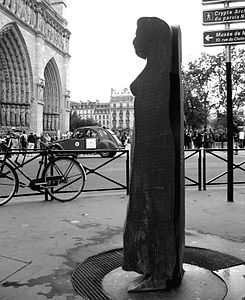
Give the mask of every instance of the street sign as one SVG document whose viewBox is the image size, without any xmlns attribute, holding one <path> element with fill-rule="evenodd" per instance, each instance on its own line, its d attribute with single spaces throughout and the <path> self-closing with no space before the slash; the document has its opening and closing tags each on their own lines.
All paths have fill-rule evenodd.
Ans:
<svg viewBox="0 0 245 300">
<path fill-rule="evenodd" d="M 213 4 L 229 2 L 242 2 L 245 0 L 202 0 L 202 4 L 204 5 Z"/>
<path fill-rule="evenodd" d="M 228 23 L 245 22 L 245 7 L 236 7 L 232 8 L 216 9 L 202 11 L 203 12 L 203 25 L 221 24 Z"/>
<path fill-rule="evenodd" d="M 245 44 L 245 29 L 235 29 L 233 30 L 223 30 L 211 31 L 207 31 L 203 33 L 203 45 L 206 46 L 216 46 L 244 44 Z"/>
</svg>

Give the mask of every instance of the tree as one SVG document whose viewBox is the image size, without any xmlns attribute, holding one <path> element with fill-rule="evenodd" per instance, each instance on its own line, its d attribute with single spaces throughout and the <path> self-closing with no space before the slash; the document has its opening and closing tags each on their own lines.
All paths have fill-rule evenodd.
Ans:
<svg viewBox="0 0 245 300">
<path fill-rule="evenodd" d="M 186 118 L 186 122 L 188 126 L 192 126 L 193 129 L 200 127 L 207 124 L 207 118 L 209 109 L 207 100 L 210 92 L 209 85 L 210 78 L 213 72 L 212 63 L 214 58 L 208 54 L 202 53 L 200 58 L 196 59 L 193 61 L 189 62 L 182 72 L 183 83 L 184 93 L 184 110 Z"/>
<path fill-rule="evenodd" d="M 187 125 L 194 127 L 192 128 L 201 127 L 208 124 L 207 118 L 210 112 L 215 112 L 219 118 L 222 115 L 226 115 L 226 76 L 225 53 L 224 51 L 216 55 L 210 55 L 206 53 L 202 53 L 200 57 L 188 63 L 183 69 L 182 73 L 184 92 L 184 102 L 186 121 Z M 238 119 L 238 114 L 240 110 L 244 105 L 245 95 L 245 76 L 244 72 L 245 58 L 245 50 L 238 47 L 231 48 L 232 74 L 232 88 L 234 115 L 234 120 Z"/>
<path fill-rule="evenodd" d="M 76 112 L 72 112 L 74 113 L 70 114 L 70 131 L 72 131 L 72 132 L 76 129 L 80 127 L 87 126 L 94 126 L 99 124 L 94 120 L 92 119 L 82 119 L 78 116 Z"/>
</svg>

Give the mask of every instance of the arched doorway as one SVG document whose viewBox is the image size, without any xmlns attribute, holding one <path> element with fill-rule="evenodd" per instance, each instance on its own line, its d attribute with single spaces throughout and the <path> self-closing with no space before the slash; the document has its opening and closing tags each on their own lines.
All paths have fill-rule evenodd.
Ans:
<svg viewBox="0 0 245 300">
<path fill-rule="evenodd" d="M 0 30 L 0 106 L 1 110 L 0 119 L 0 126 L 2 131 L 4 131 L 14 127 L 21 129 L 30 129 L 30 113 L 31 101 L 33 98 L 33 77 L 30 59 L 24 39 L 16 23 L 13 22 L 6 25 Z"/>
<path fill-rule="evenodd" d="M 57 65 L 53 57 L 47 64 L 44 71 L 44 76 L 45 82 L 43 98 L 44 102 L 43 119 L 43 131 L 52 135 L 55 135 L 60 128 L 60 111 L 61 89 L 61 82 L 59 73 Z"/>
</svg>

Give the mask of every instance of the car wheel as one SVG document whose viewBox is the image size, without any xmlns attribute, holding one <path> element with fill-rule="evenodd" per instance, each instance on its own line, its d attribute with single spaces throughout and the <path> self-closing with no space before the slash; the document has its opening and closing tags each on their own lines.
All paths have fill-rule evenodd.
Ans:
<svg viewBox="0 0 245 300">
<path fill-rule="evenodd" d="M 116 151 L 114 152 L 101 152 L 100 155 L 101 157 L 106 158 L 111 158 L 115 156 L 116 155 Z"/>
</svg>

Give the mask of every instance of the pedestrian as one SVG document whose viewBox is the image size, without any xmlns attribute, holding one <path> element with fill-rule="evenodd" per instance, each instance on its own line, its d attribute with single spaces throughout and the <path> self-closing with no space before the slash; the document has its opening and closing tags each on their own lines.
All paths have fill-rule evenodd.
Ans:
<svg viewBox="0 0 245 300">
<path fill-rule="evenodd" d="M 212 146 L 213 141 L 213 137 L 211 132 L 210 129 L 204 129 L 203 136 L 203 147 L 206 148 L 211 148 Z"/>
<path fill-rule="evenodd" d="M 40 147 L 41 135 L 40 134 L 36 134 L 35 137 L 35 141 L 36 139 L 34 150 L 36 150 L 40 149 Z"/>
<path fill-rule="evenodd" d="M 238 155 L 238 150 L 239 138 L 238 133 L 234 132 L 233 135 L 235 146 L 235 155 Z"/>
<path fill-rule="evenodd" d="M 221 147 L 224 148 L 225 141 L 226 143 L 227 141 L 227 134 L 225 130 L 222 130 L 220 134 Z"/>
<path fill-rule="evenodd" d="M 28 144 L 27 139 L 27 135 L 25 130 L 24 129 L 20 137 L 20 146 L 23 151 L 26 151 L 27 149 Z"/>
<path fill-rule="evenodd" d="M 27 140 L 28 144 L 28 150 L 34 151 L 32 150 L 34 150 L 35 142 L 35 137 L 32 131 L 31 131 L 29 135 L 28 136 Z M 31 157 L 31 154 L 30 155 Z"/>
<path fill-rule="evenodd" d="M 186 129 L 184 135 L 184 148 L 187 149 L 191 149 L 192 140 L 191 135 L 188 129 Z"/>
<path fill-rule="evenodd" d="M 6 147 L 5 146 L 5 142 L 6 142 L 4 137 L 1 135 L 0 136 L 0 152 L 4 152 Z"/>
<path fill-rule="evenodd" d="M 16 151 L 20 149 L 19 137 L 20 137 L 18 133 L 17 134 L 16 130 L 14 126 L 12 129 L 11 138 L 12 136 L 12 141 L 11 150 L 16 150 Z"/>
<path fill-rule="evenodd" d="M 9 131 L 7 131 L 5 138 L 5 144 L 6 142 L 4 149 L 5 147 L 5 151 L 6 151 L 8 146 L 10 149 L 9 153 L 8 151 L 7 157 L 11 158 L 11 149 L 12 145 L 11 136 L 11 132 Z"/>
<path fill-rule="evenodd" d="M 193 138 L 193 141 L 195 148 L 200 149 L 202 146 L 202 135 L 199 130 L 195 130 Z"/>
<path fill-rule="evenodd" d="M 48 133 L 45 135 L 46 141 L 48 143 L 52 142 L 51 141 L 51 137 Z"/>
<path fill-rule="evenodd" d="M 244 148 L 244 141 L 245 135 L 244 130 L 241 130 L 239 133 L 239 144 L 240 148 Z"/>
<path fill-rule="evenodd" d="M 127 136 L 126 132 L 123 132 L 122 136 L 121 137 L 121 142 L 123 147 L 125 147 L 127 140 Z"/>
</svg>

